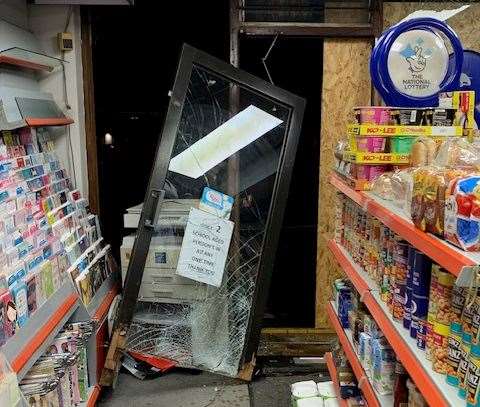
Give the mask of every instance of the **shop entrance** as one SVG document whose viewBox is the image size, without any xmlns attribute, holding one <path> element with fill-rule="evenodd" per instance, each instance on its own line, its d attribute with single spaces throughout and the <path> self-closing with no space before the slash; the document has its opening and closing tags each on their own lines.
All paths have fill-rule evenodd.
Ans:
<svg viewBox="0 0 480 407">
<path fill-rule="evenodd" d="M 180 5 L 174 6 L 166 16 L 162 7 L 154 2 L 138 1 L 134 8 L 96 9 L 92 17 L 93 61 L 99 177 L 100 211 L 105 237 L 113 246 L 118 257 L 123 237 L 133 232 L 124 228 L 123 217 L 127 209 L 138 204 L 143 200 L 157 142 L 169 100 L 168 93 L 173 83 L 175 68 L 182 42 L 186 42 L 224 60 L 228 60 L 228 1 L 209 9 L 192 4 L 194 9 L 185 14 Z M 267 60 L 267 64 L 274 83 L 308 100 L 285 217 L 283 224 L 264 326 L 313 328 L 315 323 L 316 218 L 317 214 L 321 84 L 322 72 L 322 40 L 313 38 L 293 38 L 279 37 Z M 269 80 L 261 59 L 270 47 L 273 37 L 243 37 L 241 41 L 241 69 Z M 125 24 L 132 28 L 124 31 Z"/>
</svg>

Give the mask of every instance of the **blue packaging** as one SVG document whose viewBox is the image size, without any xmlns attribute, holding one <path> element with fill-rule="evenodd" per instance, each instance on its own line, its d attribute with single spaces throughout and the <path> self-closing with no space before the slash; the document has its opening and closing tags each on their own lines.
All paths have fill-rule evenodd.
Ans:
<svg viewBox="0 0 480 407">
<path fill-rule="evenodd" d="M 341 324 L 344 329 L 348 329 L 349 325 L 348 312 L 352 309 L 351 292 L 350 288 L 346 287 L 342 287 L 339 291 L 338 296 L 338 316 Z"/>
<path fill-rule="evenodd" d="M 415 255 L 413 271 L 412 272 L 412 294 L 423 297 L 428 297 L 429 293 L 431 275 L 432 261 L 420 251 L 416 251 Z"/>
<path fill-rule="evenodd" d="M 411 309 L 412 311 L 412 316 L 410 328 L 410 336 L 416 340 L 417 335 L 417 331 L 419 327 L 419 320 L 426 320 L 428 311 L 428 297 L 422 296 L 417 296 L 414 292 L 412 295 Z"/>
<path fill-rule="evenodd" d="M 413 274 L 413 270 L 416 250 L 413 246 L 409 246 L 408 252 L 407 269 L 407 281 L 405 290 L 404 311 L 403 325 L 405 329 L 410 329 L 411 319 L 411 304 L 412 294 Z"/>
</svg>

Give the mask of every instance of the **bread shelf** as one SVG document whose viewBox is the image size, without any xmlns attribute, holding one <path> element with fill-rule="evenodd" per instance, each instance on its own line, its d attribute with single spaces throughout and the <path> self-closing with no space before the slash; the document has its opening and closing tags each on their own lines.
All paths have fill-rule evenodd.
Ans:
<svg viewBox="0 0 480 407">
<path fill-rule="evenodd" d="M 425 254 L 441 266 L 456 276 L 458 276 L 463 267 L 480 264 L 480 253 L 466 252 L 435 236 L 424 232 L 415 227 L 411 220 L 404 215 L 390 202 L 377 197 L 369 192 L 356 191 L 346 184 L 336 174 L 330 174 L 330 182 L 336 189 L 344 194 L 354 201 L 370 214 L 374 216 L 400 236 Z"/>
<path fill-rule="evenodd" d="M 426 359 L 425 352 L 418 348 L 414 339 L 410 338 L 409 332 L 400 323 L 393 320 L 387 307 L 381 300 L 378 290 L 365 271 L 360 268 L 343 248 L 334 241 L 329 241 L 329 247 L 346 274 L 351 280 L 355 287 L 360 291 L 364 303 L 370 312 L 393 349 L 429 405 L 437 407 L 462 405 L 463 400 L 458 397 L 456 389 L 446 383 L 445 376 L 434 372 L 431 367 L 431 362 Z"/>
<path fill-rule="evenodd" d="M 330 320 L 338 336 L 343 349 L 349 361 L 358 383 L 358 385 L 369 407 L 388 407 L 393 405 L 393 400 L 392 396 L 382 396 L 375 390 L 360 361 L 356 353 L 353 343 L 351 330 L 342 327 L 338 318 L 334 303 L 330 302 L 327 307 L 327 311 Z"/>
</svg>

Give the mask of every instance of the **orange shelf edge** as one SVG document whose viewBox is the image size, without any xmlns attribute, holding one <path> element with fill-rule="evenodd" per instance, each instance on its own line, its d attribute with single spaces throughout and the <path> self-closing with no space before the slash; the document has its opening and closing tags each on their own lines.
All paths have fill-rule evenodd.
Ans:
<svg viewBox="0 0 480 407">
<path fill-rule="evenodd" d="M 336 241 L 332 239 L 328 241 L 327 245 L 337 261 L 340 265 L 345 273 L 350 279 L 353 283 L 361 298 L 368 290 L 369 292 L 370 288 L 363 278 L 358 273 L 355 268 L 349 260 L 341 251 L 339 246 Z"/>
<path fill-rule="evenodd" d="M 75 304 L 78 298 L 77 294 L 70 294 L 67 298 L 57 310 L 50 318 L 46 324 L 40 329 L 32 340 L 12 362 L 11 365 L 13 370 L 18 373 L 32 356 L 48 337 L 53 330 L 62 320 L 65 316 Z"/>
<path fill-rule="evenodd" d="M 388 318 L 371 293 L 367 293 L 363 301 L 367 307 L 391 346 L 423 396 L 429 405 L 437 407 L 445 406 L 446 407 L 450 405 L 445 399 L 427 372 L 420 363 L 405 342 L 399 335 L 389 318 Z"/>
<path fill-rule="evenodd" d="M 74 120 L 68 117 L 62 118 L 36 118 L 28 117 L 24 119 L 28 126 L 34 127 L 51 126 L 59 126 L 68 125 L 74 123 Z"/>
<path fill-rule="evenodd" d="M 335 391 L 335 395 L 336 393 L 338 403 L 340 407 L 347 407 L 348 405 L 347 401 L 346 400 L 341 398 L 340 396 L 340 392 L 338 379 L 336 367 L 334 363 L 333 356 L 331 352 L 327 352 L 324 357 L 325 357 L 328 370 L 331 378 L 334 385 Z"/>
<path fill-rule="evenodd" d="M 452 247 L 447 243 L 418 229 L 410 222 L 392 212 L 373 199 L 369 197 L 363 192 L 355 191 L 343 182 L 339 177 L 334 174 L 330 174 L 329 182 L 340 191 L 358 204 L 369 213 L 377 218 L 388 227 L 450 272 L 457 277 L 464 266 L 468 266 L 475 265 L 475 262 L 463 255 Z"/>
<path fill-rule="evenodd" d="M 327 312 L 330 320 L 339 338 L 340 342 L 359 384 L 362 382 L 361 390 L 369 407 L 382 407 L 379 402 L 375 394 L 372 386 L 352 346 L 345 333 L 331 304 L 332 303 L 328 303 L 327 308 Z"/>
<path fill-rule="evenodd" d="M 425 398 L 429 405 L 437 407 L 445 406 L 449 406 L 448 402 L 441 393 L 427 372 L 420 363 L 409 347 L 400 336 L 392 322 L 373 296 L 370 291 L 366 291 L 363 297 L 363 301 L 377 323 L 398 357 Z M 345 335 L 335 312 L 329 302 L 327 310 L 331 321 L 337 333 L 347 356 L 350 361 L 350 357 L 345 348 L 344 341 L 351 348 L 350 343 Z M 337 250 L 338 254 L 337 260 L 342 266 L 346 264 L 348 270 L 352 270 L 361 280 L 362 276 L 358 274 L 349 258 L 345 256 L 341 251 Z M 339 334 L 338 329 L 342 329 L 343 337 Z M 350 362 L 356 376 L 354 365 Z M 349 275 L 347 269 L 345 274 Z"/>
<path fill-rule="evenodd" d="M 101 389 L 99 385 L 95 385 L 91 393 L 90 394 L 86 404 L 86 407 L 95 407 L 100 394 Z"/>
<path fill-rule="evenodd" d="M 119 291 L 119 286 L 117 283 L 108 293 L 94 314 L 92 319 L 96 320 L 97 322 L 102 321 L 108 312 L 110 306 L 113 300 Z"/>
<path fill-rule="evenodd" d="M 45 65 L 25 60 L 4 55 L 0 55 L 0 64 L 5 64 L 17 66 L 34 70 L 48 71 L 52 71 L 54 69 L 53 68 L 47 65 Z"/>
</svg>

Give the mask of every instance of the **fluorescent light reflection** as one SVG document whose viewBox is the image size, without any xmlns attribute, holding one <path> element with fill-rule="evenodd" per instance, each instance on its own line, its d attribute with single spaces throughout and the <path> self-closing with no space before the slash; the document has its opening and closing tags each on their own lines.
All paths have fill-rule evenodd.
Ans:
<svg viewBox="0 0 480 407">
<path fill-rule="evenodd" d="M 203 175 L 208 171 L 232 155 L 282 123 L 282 120 L 252 105 L 250 105 L 182 152 L 170 160 L 169 170 L 196 179 Z"/>
</svg>

